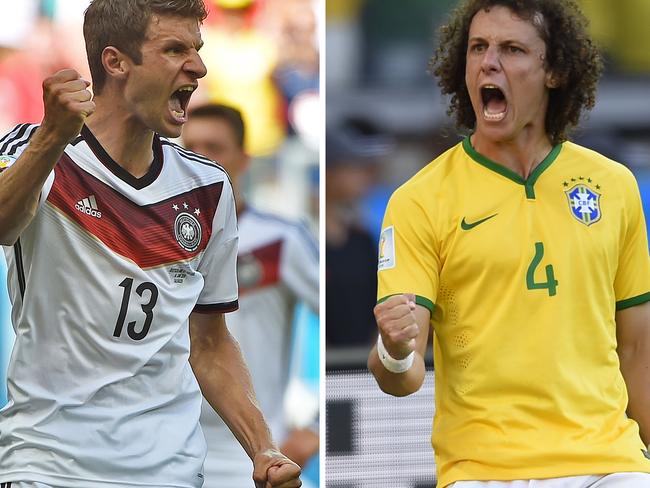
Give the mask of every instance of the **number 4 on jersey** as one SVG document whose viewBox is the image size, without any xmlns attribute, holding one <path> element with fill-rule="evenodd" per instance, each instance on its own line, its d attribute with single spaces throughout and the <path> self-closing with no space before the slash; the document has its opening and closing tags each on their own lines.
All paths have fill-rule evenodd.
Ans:
<svg viewBox="0 0 650 488">
<path fill-rule="evenodd" d="M 542 242 L 537 242 L 535 245 L 535 254 L 528 268 L 526 275 L 526 282 L 528 290 L 543 289 L 547 289 L 549 296 L 554 296 L 557 292 L 558 281 L 555 279 L 553 267 L 552 265 L 546 265 L 545 269 L 546 273 L 546 281 L 542 282 L 535 282 L 535 271 L 539 265 L 544 255 L 544 247 Z"/>
</svg>

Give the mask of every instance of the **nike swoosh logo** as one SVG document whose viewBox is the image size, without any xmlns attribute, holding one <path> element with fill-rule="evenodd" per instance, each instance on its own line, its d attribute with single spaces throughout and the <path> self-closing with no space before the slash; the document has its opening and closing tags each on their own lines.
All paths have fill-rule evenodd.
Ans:
<svg viewBox="0 0 650 488">
<path fill-rule="evenodd" d="M 472 223 L 466 222 L 465 217 L 461 222 L 461 228 L 464 230 L 470 230 L 479 225 L 494 217 L 499 214 L 494 214 L 492 215 Z"/>
</svg>

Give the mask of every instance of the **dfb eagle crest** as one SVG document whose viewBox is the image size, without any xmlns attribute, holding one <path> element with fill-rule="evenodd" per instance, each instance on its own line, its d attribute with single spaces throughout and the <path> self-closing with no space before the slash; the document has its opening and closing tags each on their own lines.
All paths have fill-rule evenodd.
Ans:
<svg viewBox="0 0 650 488">
<path fill-rule="evenodd" d="M 175 237 L 180 246 L 187 251 L 192 252 L 198 248 L 201 242 L 202 236 L 202 230 L 199 221 L 191 214 L 182 211 L 175 219 L 174 228 Z"/>
</svg>

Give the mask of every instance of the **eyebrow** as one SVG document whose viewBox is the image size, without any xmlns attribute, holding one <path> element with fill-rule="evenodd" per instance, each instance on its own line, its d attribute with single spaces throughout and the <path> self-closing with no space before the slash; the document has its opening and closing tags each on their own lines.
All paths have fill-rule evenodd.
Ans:
<svg viewBox="0 0 650 488">
<path fill-rule="evenodd" d="M 506 39 L 498 42 L 499 45 L 510 44 L 516 44 L 527 45 L 526 41 L 511 39 Z M 486 39 L 484 38 L 479 36 L 475 36 L 468 39 L 468 44 L 474 42 L 490 42 Z"/>
<path fill-rule="evenodd" d="M 174 45 L 187 47 L 186 46 L 194 47 L 198 51 L 205 45 L 204 41 L 202 40 L 196 45 L 193 41 L 189 43 L 181 39 L 174 37 L 168 37 L 170 38 L 165 38 L 161 40 L 162 44 L 167 46 Z"/>
</svg>

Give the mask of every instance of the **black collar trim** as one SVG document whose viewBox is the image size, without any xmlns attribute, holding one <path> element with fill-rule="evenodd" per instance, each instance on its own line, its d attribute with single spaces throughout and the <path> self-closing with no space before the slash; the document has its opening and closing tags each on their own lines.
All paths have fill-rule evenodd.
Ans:
<svg viewBox="0 0 650 488">
<path fill-rule="evenodd" d="M 152 148 L 154 157 L 151 165 L 146 174 L 139 178 L 135 177 L 114 161 L 102 146 L 86 125 L 81 128 L 81 135 L 100 162 L 110 170 L 113 174 L 132 187 L 138 190 L 145 188 L 154 182 L 161 173 L 163 165 L 163 154 L 162 145 L 159 136 L 154 133 Z"/>
</svg>

